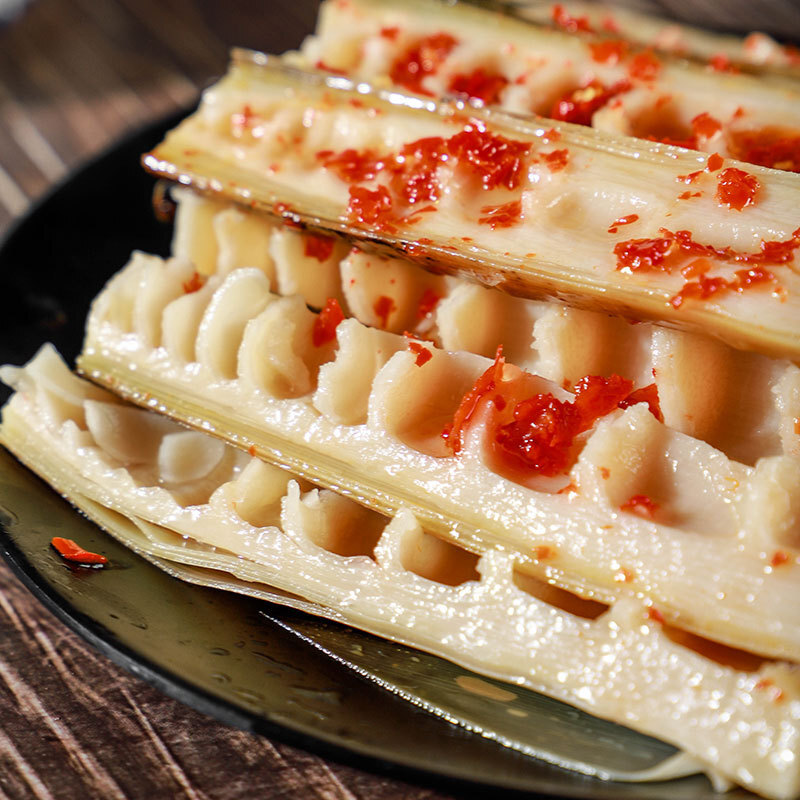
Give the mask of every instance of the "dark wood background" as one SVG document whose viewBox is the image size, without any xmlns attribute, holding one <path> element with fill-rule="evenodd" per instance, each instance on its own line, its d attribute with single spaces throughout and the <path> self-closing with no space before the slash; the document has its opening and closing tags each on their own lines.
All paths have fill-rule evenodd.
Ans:
<svg viewBox="0 0 800 800">
<path fill-rule="evenodd" d="M 442 793 L 367 774 L 263 738 L 228 728 L 184 706 L 113 665 L 53 618 L 0 563 L 0 800 L 67 798 L 312 798 L 350 800 L 365 798 L 445 798 Z M 0 235 L 52 185 L 125 133 L 194 100 L 200 90 L 224 70 L 228 46 L 236 44 L 277 52 L 296 46 L 313 25 L 317 0 L 37 0 L 0 29 Z M 688 11 L 713 24 L 768 27 L 796 37 L 800 34 L 800 13 L 794 0 L 769 3 L 701 0 L 637 0 L 634 4 L 669 12 Z"/>
</svg>

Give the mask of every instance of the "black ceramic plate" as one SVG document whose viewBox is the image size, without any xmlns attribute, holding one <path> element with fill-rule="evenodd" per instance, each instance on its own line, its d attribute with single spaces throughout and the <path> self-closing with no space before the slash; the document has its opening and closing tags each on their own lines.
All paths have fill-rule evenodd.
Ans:
<svg viewBox="0 0 800 800">
<path fill-rule="evenodd" d="M 715 797 L 704 777 L 663 784 L 638 785 L 608 784 L 553 767 L 500 746 L 419 709 L 367 681 L 289 632 L 294 621 L 302 628 L 297 612 L 177 581 L 129 551 L 88 522 L 5 452 L 0 450 L 0 551 L 24 582 L 63 621 L 117 663 L 181 701 L 230 724 L 281 739 L 346 762 L 424 782 L 443 782 L 465 794 L 536 793 L 540 796 L 656 800 L 699 799 Z M 44 340 L 52 340 L 69 361 L 75 358 L 81 343 L 83 321 L 90 301 L 110 275 L 125 263 L 132 248 L 166 254 L 172 230 L 154 220 L 150 204 L 152 181 L 138 166 L 139 155 L 157 142 L 173 118 L 129 138 L 71 177 L 15 227 L 0 250 L 0 363 L 25 363 Z M 47 545 L 53 535 L 65 535 L 109 556 L 114 567 L 100 570 L 68 569 Z"/>
</svg>

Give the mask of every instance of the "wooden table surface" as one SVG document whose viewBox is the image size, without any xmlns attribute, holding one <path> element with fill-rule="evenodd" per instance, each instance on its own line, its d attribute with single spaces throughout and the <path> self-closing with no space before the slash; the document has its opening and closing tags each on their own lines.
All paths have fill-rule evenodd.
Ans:
<svg viewBox="0 0 800 800">
<path fill-rule="evenodd" d="M 112 798 L 318 798 L 326 800 L 354 800 L 358 798 L 445 798 L 444 794 L 363 773 L 268 739 L 229 728 L 172 699 L 111 663 L 55 619 L 0 562 L 0 800 Z M 317 0 L 241 0 L 231 3 L 190 0 L 35 0 L 24 13 L 0 29 L 0 235 L 48 188 L 125 133 L 195 100 L 200 90 L 225 70 L 228 48 L 234 43 L 277 52 L 295 46 L 313 28 Z"/>
<path fill-rule="evenodd" d="M 317 798 L 351 800 L 358 798 L 445 798 L 440 792 L 367 774 L 272 741 L 224 726 L 167 697 L 98 654 L 45 610 L 0 562 L 0 800 L 67 798 Z M 225 70 L 227 47 L 236 44 L 277 52 L 296 46 L 313 25 L 317 0 L 239 0 L 233 3 L 204 0 L 35 0 L 20 16 L 0 28 L 0 235 L 44 192 L 121 135 L 194 100 L 202 88 Z M 776 0 L 773 28 L 794 20 L 793 35 L 800 34 L 793 0 Z M 728 17 L 733 7 L 753 14 L 746 0 L 724 4 Z M 683 4 L 711 14 L 709 1 Z M 674 12 L 682 0 L 671 0 L 663 7 Z"/>
</svg>

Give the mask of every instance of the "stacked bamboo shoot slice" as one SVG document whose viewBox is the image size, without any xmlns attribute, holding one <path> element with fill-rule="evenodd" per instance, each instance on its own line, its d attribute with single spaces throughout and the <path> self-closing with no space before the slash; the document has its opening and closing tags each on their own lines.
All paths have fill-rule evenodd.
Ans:
<svg viewBox="0 0 800 800">
<path fill-rule="evenodd" d="M 228 76 L 206 93 L 199 110 L 144 159 L 147 169 L 180 185 L 172 258 L 136 254 L 93 303 L 79 367 L 85 375 L 121 396 L 217 438 L 176 429 L 70 377 L 48 350 L 22 371 L 4 372 L 18 393 L 4 413 L 2 436 L 8 446 L 117 534 L 151 555 L 232 574 L 226 588 L 260 593 L 266 584 L 371 631 L 439 653 L 476 670 L 534 688 L 673 743 L 722 776 L 771 797 L 794 798 L 800 790 L 800 384 L 796 253 L 800 248 L 800 176 L 730 160 L 724 147 L 701 153 L 456 101 L 438 103 L 424 94 L 447 91 L 460 61 L 426 72 L 416 96 L 359 82 L 361 75 L 390 77 L 398 52 L 454 23 L 459 43 L 448 50 L 478 71 L 484 55 L 475 51 L 483 11 L 464 8 L 446 17 L 435 2 L 413 18 L 391 3 L 328 3 L 317 36 L 294 61 L 347 69 L 351 78 L 299 71 L 259 54 L 238 51 Z M 623 94 L 681 91 L 686 115 L 713 84 L 723 105 L 744 90 L 752 115 L 778 104 L 789 125 L 794 86 L 786 76 L 759 83 L 660 61 L 657 72 Z M 512 72 L 525 37 L 544 49 L 588 47 L 574 36 L 551 40 L 518 21 L 503 19 L 484 42 Z M 267 461 L 325 489 L 288 483 Z M 515 85 L 532 89 L 533 73 Z"/>
</svg>

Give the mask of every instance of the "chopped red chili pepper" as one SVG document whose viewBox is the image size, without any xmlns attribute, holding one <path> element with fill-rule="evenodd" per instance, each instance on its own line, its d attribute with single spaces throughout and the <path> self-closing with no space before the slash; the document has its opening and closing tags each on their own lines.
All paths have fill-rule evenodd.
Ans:
<svg viewBox="0 0 800 800">
<path fill-rule="evenodd" d="M 459 159 L 459 165 L 468 169 L 481 177 L 483 188 L 488 190 L 502 186 L 511 190 L 515 189 L 519 186 L 522 174 L 523 159 L 530 151 L 531 143 L 509 139 L 501 135 L 490 133 L 481 123 L 470 123 L 459 133 L 447 140 L 448 153 Z"/>
<path fill-rule="evenodd" d="M 380 32 L 380 36 L 391 41 L 395 41 L 400 31 L 399 27 L 396 26 L 388 27 L 389 26 L 381 28 Z"/>
<path fill-rule="evenodd" d="M 190 279 L 182 283 L 182 286 L 184 293 L 189 294 L 199 291 L 207 283 L 207 277 L 195 271 L 194 271 Z"/>
<path fill-rule="evenodd" d="M 663 615 L 655 606 L 650 606 L 648 609 L 648 618 L 660 624 L 662 624 L 666 621 Z"/>
<path fill-rule="evenodd" d="M 316 69 L 329 72 L 333 74 L 343 76 L 348 75 L 346 71 L 340 68 L 333 67 L 327 64 L 323 60 L 318 60 L 315 64 Z"/>
<path fill-rule="evenodd" d="M 616 219 L 608 229 L 608 233 L 616 233 L 619 226 L 629 225 L 639 220 L 639 214 L 633 213 Z"/>
<path fill-rule="evenodd" d="M 522 205 L 520 199 L 503 204 L 494 206 L 486 206 L 481 208 L 481 214 L 486 215 L 479 218 L 479 224 L 488 224 L 492 230 L 499 228 L 507 228 L 516 224 L 520 221 L 522 214 Z"/>
<path fill-rule="evenodd" d="M 393 210 L 393 205 L 391 196 L 386 186 L 379 186 L 374 190 L 358 186 L 350 186 L 349 191 L 350 198 L 347 210 L 349 220 L 373 226 L 377 230 L 392 231 L 397 220 Z"/>
<path fill-rule="evenodd" d="M 304 237 L 304 255 L 307 257 L 312 257 L 323 263 L 331 257 L 336 241 L 334 237 L 321 234 L 309 234 Z"/>
<path fill-rule="evenodd" d="M 380 324 L 383 329 L 387 328 L 390 315 L 397 309 L 394 301 L 390 296 L 383 295 L 378 297 L 373 306 L 373 310 L 380 320 Z"/>
<path fill-rule="evenodd" d="M 552 20 L 557 26 L 570 33 L 583 32 L 592 32 L 593 30 L 588 17 L 574 17 L 560 4 L 555 4 L 552 8 Z"/>
<path fill-rule="evenodd" d="M 552 151 L 548 153 L 541 154 L 541 158 L 547 165 L 551 172 L 556 172 L 565 169 L 569 161 L 569 150 L 565 148 Z"/>
<path fill-rule="evenodd" d="M 347 149 L 339 153 L 329 150 L 318 151 L 316 158 L 320 161 L 323 167 L 332 171 L 345 182 L 354 183 L 372 180 L 386 165 L 386 158 L 379 156 L 376 151 L 369 149 L 358 151 L 354 149 Z"/>
<path fill-rule="evenodd" d="M 717 177 L 718 185 L 716 197 L 720 205 L 725 205 L 732 209 L 739 211 L 750 205 L 754 205 L 756 201 L 756 196 L 760 188 L 760 184 L 756 176 L 737 168 L 732 167 L 722 170 Z"/>
<path fill-rule="evenodd" d="M 325 305 L 315 319 L 312 331 L 312 342 L 315 347 L 319 347 L 326 343 L 334 340 L 336 336 L 336 330 L 339 324 L 345 317 L 337 298 L 327 298 Z"/>
<path fill-rule="evenodd" d="M 720 53 L 712 56 L 709 61 L 709 66 L 712 70 L 722 72 L 738 73 L 740 71 L 738 67 L 732 64 L 728 56 L 722 53 Z"/>
<path fill-rule="evenodd" d="M 761 129 L 733 132 L 729 135 L 729 146 L 733 155 L 743 161 L 767 167 L 796 172 L 800 172 L 800 136 L 797 131 L 783 129 L 776 127 L 766 127 Z"/>
<path fill-rule="evenodd" d="M 390 78 L 394 83 L 419 94 L 433 96 L 433 94 L 422 85 L 423 80 L 428 76 L 436 73 L 454 47 L 458 44 L 458 40 L 448 33 L 440 32 L 421 39 L 414 44 L 394 62 L 389 72 Z"/>
<path fill-rule="evenodd" d="M 501 93 L 509 83 L 508 79 L 497 73 L 491 73 L 479 66 L 471 74 L 459 74 L 452 77 L 449 87 L 449 91 L 455 94 L 482 101 L 486 105 L 498 104 Z"/>
<path fill-rule="evenodd" d="M 661 409 L 657 385 L 653 383 L 632 392 L 623 400 L 619 402 L 619 407 L 624 409 L 642 402 L 647 403 L 649 410 L 659 422 L 663 422 L 664 418 Z"/>
<path fill-rule="evenodd" d="M 625 40 L 606 40 L 602 41 L 589 43 L 590 52 L 593 60 L 600 63 L 611 64 L 616 64 L 625 58 L 628 52 L 629 46 Z"/>
<path fill-rule="evenodd" d="M 88 551 L 77 544 L 74 540 L 60 537 L 53 537 L 51 540 L 51 545 L 59 554 L 63 558 L 69 561 L 84 564 L 102 565 L 108 563 L 108 558 L 103 555 Z"/>
<path fill-rule="evenodd" d="M 652 81 L 657 78 L 661 70 L 661 62 L 652 51 L 647 51 L 638 53 L 632 58 L 627 71 L 632 78 L 645 81 Z"/>
<path fill-rule="evenodd" d="M 779 550 L 774 552 L 771 558 L 770 562 L 770 566 L 774 568 L 782 565 L 786 563 L 790 560 L 788 554 L 783 551 Z"/>
<path fill-rule="evenodd" d="M 724 161 L 723 157 L 718 153 L 713 153 L 708 157 L 706 166 L 704 171 L 710 172 L 714 172 L 720 169 L 723 165 Z"/>
<path fill-rule="evenodd" d="M 431 350 L 420 343 L 421 342 L 410 340 L 407 344 L 409 350 L 416 355 L 415 364 L 416 366 L 421 367 L 430 360 L 431 360 L 432 356 Z"/>
<path fill-rule="evenodd" d="M 426 288 L 423 292 L 418 305 L 417 314 L 417 319 L 423 319 L 427 317 L 433 312 L 442 298 L 430 288 Z"/>
<path fill-rule="evenodd" d="M 693 131 L 696 136 L 702 137 L 707 139 L 712 137 L 722 129 L 722 124 L 716 119 L 706 112 L 703 112 L 692 119 L 691 124 Z"/>
<path fill-rule="evenodd" d="M 454 454 L 458 454 L 463 446 L 463 437 L 467 427 L 474 415 L 482 398 L 492 393 L 502 379 L 505 363 L 501 345 L 497 350 L 494 362 L 477 380 L 473 386 L 463 397 L 455 413 L 452 424 L 448 425 L 442 433 L 448 447 Z"/>
<path fill-rule="evenodd" d="M 569 92 L 556 100 L 549 114 L 550 118 L 587 126 L 591 126 L 593 114 L 605 105 L 613 98 L 631 89 L 630 83 L 626 80 L 619 81 L 608 88 L 598 81 L 594 80 L 583 86 Z"/>
</svg>

